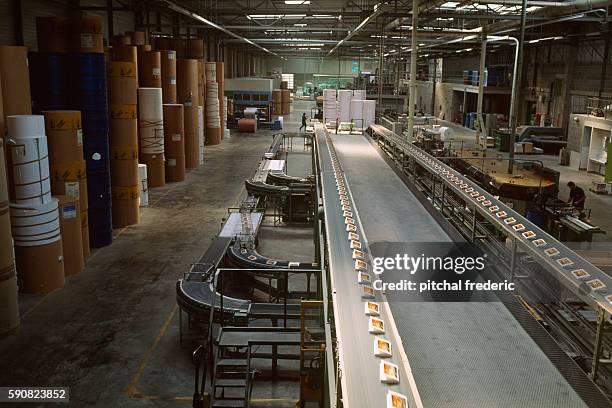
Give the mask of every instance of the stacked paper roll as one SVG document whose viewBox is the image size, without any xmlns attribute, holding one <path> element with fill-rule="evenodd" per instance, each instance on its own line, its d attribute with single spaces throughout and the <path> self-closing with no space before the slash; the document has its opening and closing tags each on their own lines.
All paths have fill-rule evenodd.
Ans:
<svg viewBox="0 0 612 408">
<path fill-rule="evenodd" d="M 353 94 L 353 90 L 339 90 L 337 95 L 338 109 L 338 118 L 340 122 L 350 122 L 350 104 Z"/>
<path fill-rule="evenodd" d="M 338 117 L 336 95 L 336 90 L 332 89 L 323 89 L 323 119 L 325 123 L 335 123 Z"/>
<path fill-rule="evenodd" d="M 200 158 L 199 163 L 200 165 L 204 164 L 204 157 L 205 139 L 204 116 L 204 107 L 200 105 L 198 108 L 198 137 L 200 152 Z"/>
<path fill-rule="evenodd" d="M 62 240 L 64 264 L 64 270 L 65 276 L 81 273 L 84 267 L 83 248 L 80 216 L 79 197 L 57 196 L 58 201 L 58 208 L 60 224 L 60 229 Z"/>
<path fill-rule="evenodd" d="M 86 168 L 83 152 L 83 138 L 81 112 L 77 111 L 43 111 L 48 145 L 51 180 L 51 193 L 56 196 L 65 196 L 78 199 L 80 212 L 79 216 L 81 229 L 81 246 L 83 250 L 83 258 L 86 259 L 90 255 L 88 225 L 87 220 L 88 202 Z"/>
<path fill-rule="evenodd" d="M 290 106 L 291 102 L 290 91 L 285 89 L 284 89 L 282 90 L 281 91 L 281 113 L 284 115 L 290 114 Z"/>
<path fill-rule="evenodd" d="M 176 38 L 174 38 L 170 40 L 170 49 L 176 51 L 176 55 L 177 59 L 182 59 L 186 58 L 186 54 L 185 51 L 186 47 L 186 43 L 184 39 Z"/>
<path fill-rule="evenodd" d="M 280 88 L 283 90 L 287 90 L 288 88 L 288 81 L 281 81 Z"/>
<path fill-rule="evenodd" d="M 204 41 L 201 39 L 189 39 L 185 41 L 185 49 L 186 57 L 190 59 L 195 59 L 199 60 L 204 58 Z"/>
<path fill-rule="evenodd" d="M 272 91 L 272 104 L 273 108 L 272 111 L 273 115 L 281 115 L 282 113 L 282 90 L 280 89 L 276 89 Z"/>
<path fill-rule="evenodd" d="M 366 100 L 366 90 L 353 90 L 353 95 L 352 99 L 355 100 Z"/>
<path fill-rule="evenodd" d="M 162 92 L 161 88 L 138 88 L 139 114 L 140 161 L 147 165 L 148 183 L 149 187 L 157 187 L 165 185 L 164 144 L 163 115 Z"/>
<path fill-rule="evenodd" d="M 217 82 L 212 82 L 208 81 L 206 89 L 207 93 L 206 104 L 206 144 L 211 145 L 219 144 L 221 140 L 221 122 L 219 109 L 218 88 Z"/>
<path fill-rule="evenodd" d="M 17 115 L 28 115 L 32 113 L 31 106 L 30 87 L 30 83 L 28 67 L 27 48 L 18 46 L 0 46 L 0 75 L 4 116 Z"/>
<path fill-rule="evenodd" d="M 68 25 L 69 29 L 68 38 L 68 47 L 70 52 L 81 53 L 103 53 L 104 49 L 103 23 L 102 17 L 90 15 L 92 16 L 76 16 L 69 19 Z"/>
<path fill-rule="evenodd" d="M 170 38 L 166 37 L 157 37 L 153 39 L 154 41 L 154 49 L 159 51 L 166 50 L 172 50 L 170 44 Z M 176 52 L 175 50 L 175 54 L 176 56 Z"/>
<path fill-rule="evenodd" d="M 162 95 L 164 104 L 177 104 L 177 74 L 176 55 L 176 51 L 170 50 L 160 51 L 161 59 Z"/>
<path fill-rule="evenodd" d="M 376 102 L 373 100 L 364 100 L 363 110 L 364 114 L 363 115 L 363 128 L 366 129 L 371 125 L 375 123 Z"/>
<path fill-rule="evenodd" d="M 63 17 L 36 17 L 36 26 L 38 50 L 40 52 L 63 53 L 68 52 L 68 19 Z"/>
<path fill-rule="evenodd" d="M 20 322 L 19 318 L 18 291 L 14 262 L 14 257 L 13 242 L 11 233 L 9 207 L 8 184 L 7 176 L 5 170 L 5 164 L 4 141 L 0 137 L 0 337 L 13 333 L 19 326 Z"/>
<path fill-rule="evenodd" d="M 132 45 L 131 38 L 129 35 L 121 34 L 117 35 L 115 35 L 114 34 L 112 43 L 113 47 L 117 46 Z"/>
<path fill-rule="evenodd" d="M 44 117 L 40 115 L 14 115 L 7 117 L 8 136 L 10 141 L 9 150 L 9 157 L 11 161 L 11 172 L 13 181 L 11 197 L 15 203 L 20 204 L 41 205 L 47 203 L 51 200 L 51 188 L 47 140 L 45 133 Z"/>
<path fill-rule="evenodd" d="M 144 207 L 148 206 L 148 189 L 147 170 L 147 166 L 144 164 L 138 164 L 139 175 L 139 179 L 140 199 L 140 207 Z"/>
<path fill-rule="evenodd" d="M 228 137 L 230 132 L 229 131 L 227 127 L 227 119 L 228 105 L 228 101 L 227 97 L 223 97 L 224 101 L 222 116 L 222 121 L 224 132 L 223 130 L 224 134 L 223 137 Z"/>
<path fill-rule="evenodd" d="M 125 33 L 131 37 L 131 44 L 136 45 L 145 45 L 146 43 L 146 33 L 143 31 L 135 31 L 131 32 L 129 32 Z"/>
<path fill-rule="evenodd" d="M 205 62 L 205 73 L 206 81 L 209 82 L 216 82 L 217 74 L 216 75 L 217 67 L 217 66 L 215 62 Z"/>
<path fill-rule="evenodd" d="M 185 163 L 184 128 L 183 105 L 179 104 L 163 104 L 163 110 L 165 141 L 165 155 L 166 159 L 165 166 L 165 173 L 166 181 L 171 182 L 177 182 L 185 180 Z"/>
<path fill-rule="evenodd" d="M 200 105 L 198 94 L 198 64 L 196 59 L 179 59 L 177 64 L 178 78 L 178 102 L 184 105 L 184 123 L 186 168 L 197 168 L 199 164 L 200 151 L 199 146 L 198 123 L 198 106 Z"/>
<path fill-rule="evenodd" d="M 111 113 L 109 122 L 110 134 L 109 142 L 110 146 L 110 159 L 112 192 L 112 214 L 113 226 L 122 227 L 139 223 L 138 145 L 138 122 L 136 118 L 138 84 L 136 63 L 131 62 L 113 61 L 108 64 L 108 95 Z"/>
<path fill-rule="evenodd" d="M 142 53 L 138 62 L 138 82 L 140 87 L 144 88 L 148 87 L 157 88 L 162 88 L 161 58 L 160 51 L 146 51 Z"/>
<path fill-rule="evenodd" d="M 364 109 L 364 100 L 356 100 L 354 99 L 350 101 L 350 120 L 356 127 L 361 128 L 363 127 Z"/>
<path fill-rule="evenodd" d="M 204 106 L 205 101 L 206 97 L 206 86 L 205 67 L 205 63 L 202 59 L 197 60 L 198 70 L 198 100 L 200 105 Z"/>
<path fill-rule="evenodd" d="M 225 110 L 224 87 L 225 71 L 224 62 L 216 62 L 216 81 L 218 85 L 218 96 L 220 105 L 219 110 L 221 118 L 220 126 L 221 130 L 221 139 L 223 139 L 224 133 L 225 128 L 226 128 L 225 124 L 225 120 L 223 118 L 223 113 Z"/>
<path fill-rule="evenodd" d="M 43 204 L 35 205 L 10 203 L 10 209 L 12 234 L 15 246 L 15 258 L 20 290 L 27 293 L 47 293 L 63 286 L 65 282 L 62 239 L 60 233 L 60 226 L 57 199 L 53 198 Z"/>
</svg>

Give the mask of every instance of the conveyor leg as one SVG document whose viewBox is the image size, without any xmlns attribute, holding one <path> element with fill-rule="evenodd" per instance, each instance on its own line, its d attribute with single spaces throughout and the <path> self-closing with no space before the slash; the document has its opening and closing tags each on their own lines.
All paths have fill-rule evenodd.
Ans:
<svg viewBox="0 0 612 408">
<path fill-rule="evenodd" d="M 591 379 L 596 382 L 598 375 L 598 369 L 600 358 L 602 346 L 603 328 L 606 323 L 605 318 L 605 312 L 603 309 L 599 309 L 598 318 L 598 322 L 593 356 L 592 363 L 592 367 L 590 375 Z"/>
<path fill-rule="evenodd" d="M 517 247 L 517 243 L 516 239 L 512 239 L 512 250 L 510 272 L 510 282 L 514 282 L 515 275 L 516 261 Z"/>
<path fill-rule="evenodd" d="M 472 232 L 471 239 L 472 243 L 475 243 L 476 235 L 477 214 L 476 208 L 477 207 L 474 207 L 473 212 L 472 229 L 471 234 Z"/>
</svg>

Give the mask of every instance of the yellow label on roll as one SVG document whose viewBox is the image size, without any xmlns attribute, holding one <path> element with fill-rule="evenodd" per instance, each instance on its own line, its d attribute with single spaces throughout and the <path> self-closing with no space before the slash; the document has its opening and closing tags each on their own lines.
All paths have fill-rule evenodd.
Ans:
<svg viewBox="0 0 612 408">
<path fill-rule="evenodd" d="M 85 161 L 79 162 L 54 164 L 50 166 L 51 173 L 53 180 L 64 181 L 76 181 L 84 179 L 86 176 L 86 169 Z"/>
<path fill-rule="evenodd" d="M 138 159 L 138 145 L 126 145 L 122 146 L 110 146 L 110 155 L 111 159 L 120 160 L 133 160 Z"/>
<path fill-rule="evenodd" d="M 81 113 L 77 111 L 55 111 L 51 112 L 43 112 L 45 119 L 45 125 L 48 130 L 77 130 L 82 128 L 81 117 Z"/>
<path fill-rule="evenodd" d="M 108 71 L 107 69 L 108 76 L 115 77 L 136 77 L 137 70 L 136 63 L 130 62 L 125 62 L 113 61 L 108 64 Z"/>
<path fill-rule="evenodd" d="M 111 119 L 137 119 L 137 114 L 136 109 L 137 105 L 110 104 L 110 115 Z"/>
<path fill-rule="evenodd" d="M 112 186 L 112 197 L 115 199 L 121 199 L 125 200 L 132 199 L 138 199 L 140 196 L 140 190 L 139 185 L 134 185 L 136 186 L 126 187 Z"/>
</svg>

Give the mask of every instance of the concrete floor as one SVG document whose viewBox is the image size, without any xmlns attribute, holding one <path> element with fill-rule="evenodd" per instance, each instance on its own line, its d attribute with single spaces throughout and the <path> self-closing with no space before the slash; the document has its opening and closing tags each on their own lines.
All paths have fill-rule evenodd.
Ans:
<svg viewBox="0 0 612 408">
<path fill-rule="evenodd" d="M 255 135 L 234 133 L 219 146 L 206 147 L 206 165 L 189 172 L 184 182 L 170 184 L 150 191 L 150 205 L 141 212 L 141 224 L 115 231 L 116 238 L 112 245 L 95 251 L 81 274 L 68 278 L 65 288 L 46 295 L 20 295 L 21 327 L 19 333 L 0 340 L 0 384 L 4 386 L 70 386 L 71 406 L 105 407 L 190 406 L 193 389 L 193 371 L 190 348 L 180 348 L 177 308 L 175 298 L 175 283 L 206 250 L 211 240 L 218 232 L 229 207 L 237 205 L 244 194 L 244 181 L 253 174 L 262 155 L 271 142 L 273 132 L 262 130 Z M 302 243 L 311 242 L 312 237 L 297 230 L 287 230 L 278 235 L 266 227 L 262 232 L 261 254 L 312 261 L 313 247 Z M 293 389 L 278 382 L 265 390 L 255 389 L 254 398 L 264 405 L 289 406 L 294 403 Z M 294 112 L 285 118 L 285 130 L 297 130 L 302 110 L 309 114 L 312 103 L 296 101 Z M 278 250 L 280 242 L 296 242 L 285 250 Z"/>
</svg>

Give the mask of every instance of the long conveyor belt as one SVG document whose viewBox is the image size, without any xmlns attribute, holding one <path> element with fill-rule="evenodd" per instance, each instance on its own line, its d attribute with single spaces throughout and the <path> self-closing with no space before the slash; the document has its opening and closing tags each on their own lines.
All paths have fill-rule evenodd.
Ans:
<svg viewBox="0 0 612 408">
<path fill-rule="evenodd" d="M 401 339 L 401 346 L 405 354 L 401 361 L 408 376 L 401 384 L 392 386 L 404 393 L 417 392 L 411 399 L 426 407 L 582 407 L 586 405 L 562 375 L 501 302 L 466 302 L 462 303 L 422 302 L 391 302 L 387 304 L 392 316 L 390 322 Z M 347 135 L 333 135 L 332 140 L 352 195 L 352 203 L 362 226 L 361 241 L 430 242 L 448 242 L 453 241 L 415 197 L 363 136 Z M 372 355 L 370 344 L 360 344 L 361 335 L 355 334 L 347 341 L 340 327 L 340 350 L 344 381 L 350 382 L 343 391 L 349 393 L 349 407 L 383 406 L 385 396 L 377 377 L 362 373 L 358 376 L 346 371 L 350 369 L 371 370 L 371 362 L 366 358 Z M 333 281 L 341 282 L 340 272 L 332 260 L 330 268 Z M 342 301 L 343 288 L 335 283 L 336 301 Z M 349 308 L 337 306 L 339 313 Z M 359 322 L 354 322 L 355 330 L 359 330 Z M 363 318 L 363 312 L 353 320 L 358 320 Z M 337 316 L 336 321 L 349 317 Z"/>
</svg>

